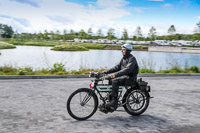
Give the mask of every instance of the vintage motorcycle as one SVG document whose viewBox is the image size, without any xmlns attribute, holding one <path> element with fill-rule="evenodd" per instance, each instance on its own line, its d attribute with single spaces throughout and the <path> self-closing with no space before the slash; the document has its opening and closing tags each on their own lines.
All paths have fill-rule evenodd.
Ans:
<svg viewBox="0 0 200 133">
<path fill-rule="evenodd" d="M 111 100 L 110 95 L 112 91 L 112 82 L 110 78 L 104 74 L 99 72 L 95 73 L 94 72 L 90 72 L 89 77 L 94 78 L 95 78 L 90 84 L 90 88 L 80 88 L 73 92 L 69 97 L 67 101 L 66 107 L 68 112 L 71 117 L 77 120 L 85 120 L 91 117 L 97 110 L 99 108 L 100 111 L 106 113 L 115 111 L 113 110 L 105 107 L 105 104 Z M 151 98 L 149 93 L 151 89 L 150 90 L 150 86 L 148 86 L 148 82 L 143 81 L 140 77 L 133 86 L 120 86 L 119 88 L 118 103 L 118 107 L 123 107 L 126 112 L 131 115 L 139 115 L 145 112 L 148 107 Z M 99 105 L 99 101 L 101 102 Z M 107 81 L 107 83 L 104 82 Z M 99 96 L 96 95 L 98 94 Z"/>
</svg>

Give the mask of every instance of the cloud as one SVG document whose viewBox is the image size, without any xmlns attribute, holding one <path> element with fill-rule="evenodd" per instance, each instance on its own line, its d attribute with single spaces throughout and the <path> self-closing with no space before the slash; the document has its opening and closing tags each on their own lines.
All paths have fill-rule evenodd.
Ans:
<svg viewBox="0 0 200 133">
<path fill-rule="evenodd" d="M 25 27 L 29 25 L 27 24 L 26 23 L 29 23 L 27 22 L 26 21 L 25 25 L 22 20 L 24 19 L 19 18 L 15 18 L 8 16 L 4 15 L 0 15 L 0 22 L 3 24 L 5 24 L 13 27 L 13 30 L 16 31 L 16 30 L 22 32 L 26 32 L 28 31 L 24 29 L 29 28 L 31 27 Z"/>
<path fill-rule="evenodd" d="M 22 25 L 26 27 L 29 27 L 30 26 L 29 21 L 24 18 L 18 18 L 5 15 L 0 14 L 0 20 L 6 19 L 11 21 L 15 21 Z"/>
<path fill-rule="evenodd" d="M 197 19 L 200 19 L 200 16 L 197 16 Z"/>
<path fill-rule="evenodd" d="M 174 6 L 171 4 L 167 3 L 162 6 L 168 8 Z"/>
<path fill-rule="evenodd" d="M 109 8 L 116 7 L 122 7 L 127 5 L 128 3 L 129 5 L 129 2 L 124 0 L 97 0 L 97 5 L 101 7 L 105 7 Z"/>
<path fill-rule="evenodd" d="M 40 0 L 10 0 L 8 1 L 13 1 L 25 4 L 28 4 L 35 7 L 39 7 L 39 4 L 38 4 Z"/>
<path fill-rule="evenodd" d="M 64 24 L 68 24 L 73 23 L 73 20 L 66 18 L 68 17 L 56 16 L 49 16 L 48 18 L 53 21 Z"/>
<path fill-rule="evenodd" d="M 144 34 L 148 33 L 150 28 L 153 26 L 156 28 L 155 23 L 163 27 L 157 28 L 158 30 L 157 32 L 162 34 L 167 31 L 166 26 L 161 25 L 166 24 L 166 22 L 162 22 L 158 23 L 162 18 L 151 17 L 156 19 L 154 20 L 148 19 L 144 13 L 141 13 L 145 10 L 149 10 L 150 15 L 152 8 L 154 11 L 158 9 L 151 7 L 133 7 L 131 3 L 126 0 L 84 0 L 84 3 L 80 0 L 27 0 L 38 3 L 38 7 L 33 6 L 30 4 L 17 1 L 13 2 L 15 0 L 0 0 L 0 23 L 6 24 L 11 26 L 20 33 L 23 32 L 28 32 L 33 33 L 44 32 L 44 30 L 51 31 L 55 31 L 57 30 L 62 31 L 65 29 L 68 31 L 72 29 L 76 32 L 83 28 L 86 32 L 91 27 L 95 34 L 98 29 L 102 29 L 104 35 L 110 27 L 115 28 L 116 34 L 120 35 L 125 26 L 131 32 L 136 29 L 136 26 L 141 26 Z M 164 6 L 162 2 L 162 7 L 170 7 L 173 5 L 169 4 Z M 153 22 L 149 25 L 149 20 Z M 189 28 L 185 30 L 185 31 L 189 31 Z"/>
<path fill-rule="evenodd" d="M 0 17 L 5 18 L 11 18 L 11 17 L 6 15 L 0 14 Z"/>
<path fill-rule="evenodd" d="M 116 22 L 115 23 L 115 19 L 119 19 L 130 14 L 128 10 L 123 7 L 129 3 L 124 0 L 99 0 L 95 2 L 89 3 L 88 5 L 84 5 L 76 3 L 66 1 L 62 0 L 45 0 L 41 2 L 39 7 L 37 9 L 33 6 L 28 6 L 21 1 L 15 2 L 8 0 L 0 0 L 0 13 L 11 17 L 7 18 L 1 19 L 1 23 L 6 23 L 12 26 L 18 30 L 24 29 L 21 31 L 32 32 L 43 32 L 44 30 L 53 31 L 66 29 L 68 30 L 72 29 L 78 31 L 81 29 L 88 30 L 90 26 L 93 30 L 97 30 L 99 28 L 104 29 L 102 28 L 114 27 Z"/>
</svg>

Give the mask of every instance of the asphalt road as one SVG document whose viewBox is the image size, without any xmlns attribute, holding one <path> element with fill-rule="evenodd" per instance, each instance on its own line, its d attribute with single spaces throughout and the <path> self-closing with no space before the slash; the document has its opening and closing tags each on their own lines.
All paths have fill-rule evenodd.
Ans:
<svg viewBox="0 0 200 133">
<path fill-rule="evenodd" d="M 125 112 L 122 107 L 113 113 L 105 114 L 99 111 L 96 112 L 89 120 L 83 121 L 76 121 L 69 116 L 66 109 L 66 101 L 71 93 L 78 88 L 85 87 L 89 87 L 90 79 L 86 78 L 70 79 L 29 79 L 7 80 L 0 80 L 0 133 L 112 133 L 179 133 L 200 133 L 200 76 L 192 76 L 182 77 L 178 76 L 176 77 L 145 77 L 144 80 L 148 82 L 152 89 L 151 96 L 155 97 L 150 102 L 149 107 L 145 113 L 137 117 L 131 116 Z"/>
</svg>

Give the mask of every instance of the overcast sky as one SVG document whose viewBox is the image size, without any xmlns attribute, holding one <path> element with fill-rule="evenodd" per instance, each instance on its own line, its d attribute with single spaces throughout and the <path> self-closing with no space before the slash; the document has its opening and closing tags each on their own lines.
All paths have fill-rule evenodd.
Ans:
<svg viewBox="0 0 200 133">
<path fill-rule="evenodd" d="M 87 33 L 88 28 L 92 28 L 92 29 L 95 34 L 98 29 L 102 29 L 105 34 L 110 27 L 115 28 L 115 35 L 120 36 L 125 27 L 128 31 L 129 35 L 133 35 L 135 30 L 137 26 L 140 26 L 144 35 L 148 33 L 150 28 L 153 26 L 156 28 L 158 36 L 159 35 L 167 34 L 167 31 L 170 25 L 174 25 L 178 33 L 188 34 L 192 34 L 196 25 L 200 20 L 200 0 L 0 0 L 0 23 L 6 24 L 12 26 L 14 30 L 16 30 L 21 33 L 22 32 L 29 32 L 33 33 L 44 32 L 44 30 L 53 31 L 60 30 L 62 33 L 65 28 L 69 32 L 71 28 L 75 31 L 80 31 L 80 29 L 84 29 Z"/>
</svg>

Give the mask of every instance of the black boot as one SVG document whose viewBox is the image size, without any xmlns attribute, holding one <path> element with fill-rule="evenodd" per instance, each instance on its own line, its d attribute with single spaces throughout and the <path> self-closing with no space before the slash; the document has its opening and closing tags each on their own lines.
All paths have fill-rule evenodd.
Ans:
<svg viewBox="0 0 200 133">
<path fill-rule="evenodd" d="M 116 110 L 117 106 L 118 106 L 118 102 L 117 98 L 111 98 L 113 99 L 104 106 L 108 109 L 114 110 L 112 111 Z"/>
</svg>

